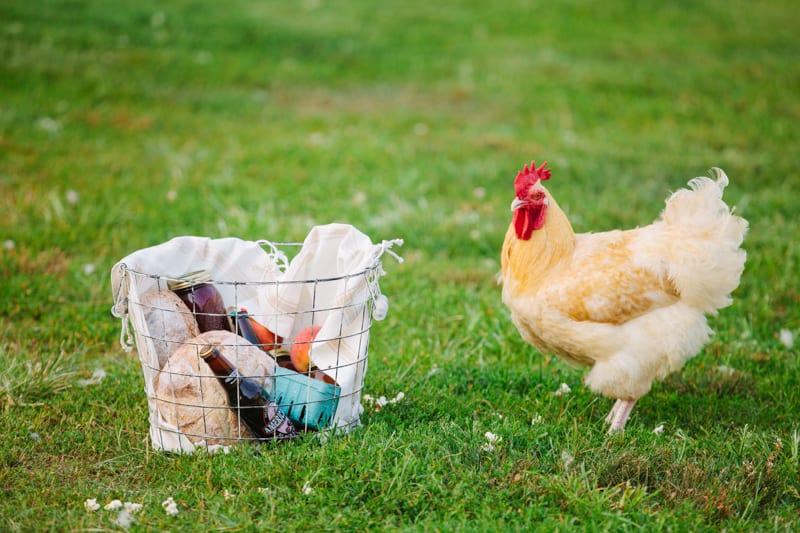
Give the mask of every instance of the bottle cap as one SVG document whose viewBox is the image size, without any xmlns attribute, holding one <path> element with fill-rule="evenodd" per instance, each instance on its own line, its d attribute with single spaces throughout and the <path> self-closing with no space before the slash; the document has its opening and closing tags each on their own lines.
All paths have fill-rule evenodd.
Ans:
<svg viewBox="0 0 800 533">
<path fill-rule="evenodd" d="M 209 357 L 214 353 L 217 348 L 217 345 L 211 344 L 213 345 L 207 345 L 202 347 L 199 352 L 199 356 L 203 359 L 207 359 Z"/>
<path fill-rule="evenodd" d="M 172 291 L 176 291 L 194 286 L 209 281 L 211 278 L 211 273 L 207 270 L 199 270 L 184 274 L 176 279 L 168 279 L 167 282 L 168 289 Z"/>
</svg>

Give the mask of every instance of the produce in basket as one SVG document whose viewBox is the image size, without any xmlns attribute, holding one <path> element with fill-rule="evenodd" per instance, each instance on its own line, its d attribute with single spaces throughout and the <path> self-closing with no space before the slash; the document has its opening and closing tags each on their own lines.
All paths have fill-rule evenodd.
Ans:
<svg viewBox="0 0 800 533">
<path fill-rule="evenodd" d="M 311 347 L 314 340 L 322 326 L 309 326 L 304 328 L 295 336 L 290 349 L 290 359 L 296 371 L 302 373 L 307 372 L 311 364 L 310 355 Z"/>
<path fill-rule="evenodd" d="M 154 289 L 145 293 L 140 300 L 147 327 L 147 334 L 152 340 L 158 360 L 158 367 L 162 368 L 167 361 L 171 353 L 186 342 L 199 334 L 198 325 L 193 315 L 179 297 L 171 291 Z"/>
<path fill-rule="evenodd" d="M 222 444 L 227 445 L 235 443 L 232 439 L 256 438 L 229 407 L 227 394 L 208 365 L 200 362 L 199 351 L 204 345 L 219 344 L 220 352 L 237 366 L 242 375 L 249 377 L 274 375 L 276 364 L 270 356 L 241 337 L 227 331 L 209 331 L 194 338 L 173 353 L 154 381 L 158 411 L 165 422 L 175 427 L 194 443 L 205 441 L 208 445 Z"/>
</svg>

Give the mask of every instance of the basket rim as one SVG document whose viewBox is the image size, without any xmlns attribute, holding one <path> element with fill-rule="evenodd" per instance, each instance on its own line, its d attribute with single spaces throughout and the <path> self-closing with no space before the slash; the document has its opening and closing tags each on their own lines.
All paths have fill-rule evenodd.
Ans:
<svg viewBox="0 0 800 533">
<path fill-rule="evenodd" d="M 212 278 L 207 282 L 217 285 L 281 285 L 319 283 L 338 281 L 364 276 L 372 272 L 376 272 L 382 264 L 380 258 L 377 258 L 373 264 L 359 271 L 335 276 L 303 279 L 299 280 L 294 280 L 280 279 L 268 281 L 230 281 L 220 280 Z M 183 276 L 170 276 L 145 272 L 130 267 L 125 263 L 119 263 L 120 268 L 126 272 L 157 280 L 183 280 Z M 283 244 L 298 244 L 296 243 L 280 243 Z"/>
</svg>

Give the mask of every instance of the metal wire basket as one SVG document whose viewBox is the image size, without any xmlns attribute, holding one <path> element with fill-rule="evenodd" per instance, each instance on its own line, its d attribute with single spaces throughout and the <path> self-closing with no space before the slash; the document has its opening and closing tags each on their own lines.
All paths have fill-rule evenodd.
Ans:
<svg viewBox="0 0 800 533">
<path fill-rule="evenodd" d="M 349 430 L 360 424 L 360 399 L 367 367 L 369 336 L 374 314 L 385 314 L 385 301 L 377 281 L 383 273 L 378 253 L 366 267 L 343 275 L 311 279 L 274 280 L 231 279 L 215 271 L 208 258 L 199 264 L 210 273 L 202 284 L 193 284 L 191 276 L 165 274 L 121 261 L 112 272 L 116 292 L 114 314 L 123 318 L 123 346 L 132 332 L 142 369 L 148 401 L 151 445 L 158 450 L 190 452 L 199 447 L 209 449 L 262 440 L 243 423 L 239 405 L 232 405 L 220 380 L 199 356 L 202 347 L 215 343 L 244 378 L 257 381 L 270 400 L 287 416 L 299 434 Z M 287 255 L 297 252 L 299 243 L 269 244 L 267 258 L 283 255 L 286 269 Z M 210 310 L 198 287 L 219 295 L 222 305 Z M 293 350 L 308 356 L 308 368 L 295 366 Z M 204 331 L 197 324 L 214 323 L 218 329 Z M 176 287 L 189 287 L 187 297 L 181 298 Z M 287 299 L 292 301 L 292 308 L 280 307 Z M 297 335 L 310 330 L 317 336 Z M 248 331 L 253 324 L 260 328 L 258 332 Z"/>
</svg>

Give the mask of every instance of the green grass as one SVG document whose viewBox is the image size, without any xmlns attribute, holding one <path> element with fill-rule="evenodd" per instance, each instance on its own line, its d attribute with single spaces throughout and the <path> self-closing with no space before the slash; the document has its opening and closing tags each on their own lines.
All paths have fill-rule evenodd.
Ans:
<svg viewBox="0 0 800 533">
<path fill-rule="evenodd" d="M 0 530 L 119 530 L 114 511 L 83 509 L 87 498 L 141 502 L 132 530 L 380 530 L 793 531 L 800 525 L 800 396 L 798 351 L 779 342 L 780 329 L 800 335 L 799 241 L 800 43 L 795 2 L 532 2 L 399 2 L 7 1 L 0 3 L 0 291 L 0 435 Z M 184 234 L 300 241 L 313 225 L 334 221 L 351 222 L 375 240 L 404 237 L 402 266 L 387 258 L 381 287 L 391 300 L 390 316 L 373 326 L 366 389 L 372 396 L 406 394 L 403 401 L 364 415 L 362 429 L 322 445 L 312 438 L 261 452 L 246 446 L 226 455 L 171 456 L 151 451 L 147 438 L 147 407 L 138 360 L 119 348 L 119 324 L 111 315 L 110 266 L 130 252 Z M 667 193 L 717 165 L 732 178 L 726 196 L 750 222 L 747 267 L 733 305 L 711 321 L 718 334 L 700 355 L 638 403 L 624 435 L 608 437 L 602 422 L 612 403 L 581 387 L 581 372 L 535 352 L 519 338 L 501 302 L 495 280 L 516 170 L 532 159 L 548 159 L 555 174 L 549 186 L 580 232 L 648 224 L 660 212 Z M 101 384 L 79 386 L 97 367 L 107 372 Z M 501 437 L 493 452 L 482 451 L 487 430 Z M 160 504 L 172 496 L 180 514 L 168 517 Z M 554 395 L 562 382 L 572 387 L 571 395 Z"/>
</svg>

